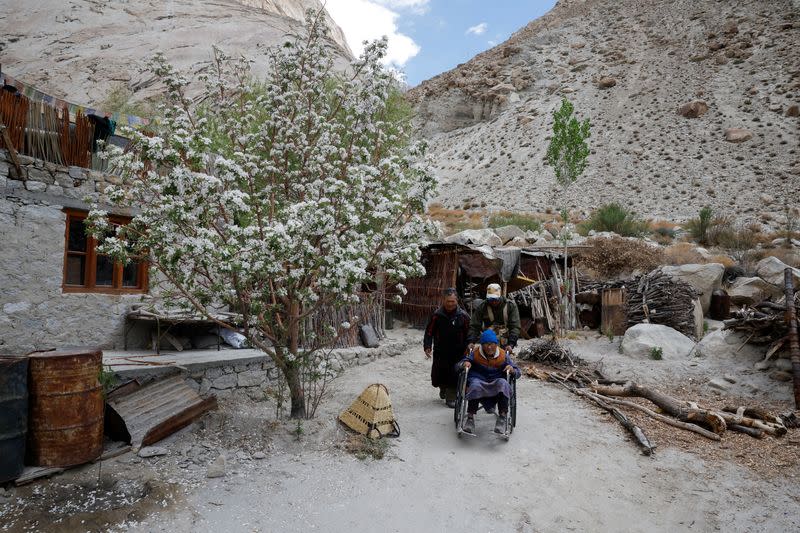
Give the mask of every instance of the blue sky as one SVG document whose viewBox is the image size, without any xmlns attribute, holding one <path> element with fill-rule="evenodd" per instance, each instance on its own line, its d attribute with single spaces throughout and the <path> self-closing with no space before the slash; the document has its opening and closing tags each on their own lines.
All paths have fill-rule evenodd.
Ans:
<svg viewBox="0 0 800 533">
<path fill-rule="evenodd" d="M 326 0 L 326 6 L 331 15 L 344 32 L 353 51 L 359 53 L 361 41 L 374 39 L 386 34 L 390 38 L 386 64 L 406 72 L 408 83 L 413 86 L 470 59 L 480 52 L 504 41 L 513 33 L 552 8 L 556 0 Z"/>
</svg>

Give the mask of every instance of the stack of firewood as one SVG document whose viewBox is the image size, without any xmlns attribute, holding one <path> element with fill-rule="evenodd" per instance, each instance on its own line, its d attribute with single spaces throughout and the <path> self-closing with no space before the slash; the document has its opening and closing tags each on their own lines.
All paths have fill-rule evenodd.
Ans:
<svg viewBox="0 0 800 533">
<path fill-rule="evenodd" d="M 692 338 L 696 336 L 694 313 L 694 301 L 698 298 L 698 294 L 693 287 L 664 273 L 658 268 L 645 275 L 635 277 L 629 280 L 617 280 L 606 282 L 588 282 L 580 286 L 584 292 L 595 290 L 599 292 L 604 289 L 624 287 L 626 292 L 626 310 L 628 326 L 643 323 L 649 323 L 666 325 Z"/>
<path fill-rule="evenodd" d="M 750 307 L 746 306 L 735 312 L 733 318 L 724 321 L 725 328 L 741 332 L 747 335 L 747 342 L 755 344 L 768 345 L 767 358 L 785 346 L 788 339 L 789 329 L 786 318 L 785 298 L 780 302 L 776 303 L 767 301 L 762 302 Z M 796 316 L 800 316 L 800 291 L 795 296 Z"/>
<path fill-rule="evenodd" d="M 627 312 L 628 324 L 631 326 L 645 322 L 666 325 L 692 338 L 696 336 L 694 312 L 694 301 L 698 298 L 698 294 L 694 288 L 688 284 L 663 273 L 661 269 L 656 269 L 645 275 L 639 277 L 626 284 L 627 300 Z"/>
<path fill-rule="evenodd" d="M 570 350 L 562 346 L 554 339 L 537 338 L 532 340 L 531 343 L 524 347 L 516 356 L 519 360 L 536 362 L 564 364 L 572 366 L 582 362 L 578 357 L 574 356 Z"/>
</svg>

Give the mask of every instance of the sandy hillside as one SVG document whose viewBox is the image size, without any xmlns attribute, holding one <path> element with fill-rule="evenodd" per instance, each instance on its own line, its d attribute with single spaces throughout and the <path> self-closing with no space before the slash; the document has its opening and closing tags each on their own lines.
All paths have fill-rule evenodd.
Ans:
<svg viewBox="0 0 800 533">
<path fill-rule="evenodd" d="M 568 194 L 571 207 L 587 210 L 617 199 L 645 216 L 681 219 L 696 214 L 702 205 L 711 205 L 720 212 L 748 218 L 781 211 L 783 197 L 800 188 L 800 94 L 800 3 L 787 0 L 762 1 L 670 0 L 561 0 L 552 11 L 520 30 L 506 42 L 445 73 L 424 82 L 410 92 L 419 112 L 418 125 L 431 142 L 431 158 L 442 179 L 439 200 L 449 207 L 467 206 L 539 211 L 553 206 L 554 177 L 543 162 L 551 126 L 551 115 L 563 96 L 573 101 L 580 116 L 592 122 L 591 154 L 588 169 Z M 687 118 L 676 113 L 680 106 L 701 99 L 709 109 L 698 118 Z M 744 142 L 727 142 L 725 131 L 732 128 L 746 130 Z"/>
<path fill-rule="evenodd" d="M 145 0 L 134 2 L 114 2 L 106 0 L 3 0 L 0 4 L 0 54 L 3 71 L 47 93 L 79 104 L 100 105 L 115 86 L 127 87 L 138 98 L 148 97 L 160 89 L 150 74 L 140 71 L 147 60 L 160 50 L 177 67 L 196 72 L 210 63 L 213 44 L 232 55 L 242 54 L 254 61 L 254 74 L 265 73 L 267 48 L 280 43 L 286 35 L 300 30 L 306 8 L 320 8 L 319 0 Z M 338 26 L 328 17 L 333 45 L 342 59 L 349 57 L 351 53 Z"/>
</svg>

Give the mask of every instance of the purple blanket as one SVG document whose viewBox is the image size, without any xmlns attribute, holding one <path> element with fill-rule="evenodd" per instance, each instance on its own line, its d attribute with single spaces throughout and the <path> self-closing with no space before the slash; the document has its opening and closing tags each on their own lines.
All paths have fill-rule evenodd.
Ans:
<svg viewBox="0 0 800 533">
<path fill-rule="evenodd" d="M 497 395 L 502 394 L 507 398 L 511 398 L 511 386 L 505 378 L 501 378 L 486 382 L 477 378 L 475 379 L 469 379 L 467 387 L 466 396 L 466 400 L 483 399 L 494 399 Z"/>
</svg>

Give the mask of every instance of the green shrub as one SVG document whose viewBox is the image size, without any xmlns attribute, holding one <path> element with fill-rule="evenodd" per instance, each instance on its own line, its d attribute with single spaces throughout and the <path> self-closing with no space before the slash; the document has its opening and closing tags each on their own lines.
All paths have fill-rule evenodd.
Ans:
<svg viewBox="0 0 800 533">
<path fill-rule="evenodd" d="M 505 212 L 502 212 L 491 215 L 488 224 L 490 228 L 497 228 L 505 226 L 513 225 L 518 227 L 524 231 L 541 231 L 542 225 L 540 221 L 532 215 L 520 213 Z"/>
<path fill-rule="evenodd" d="M 651 359 L 656 360 L 662 360 L 663 358 L 663 349 L 659 347 L 652 347 L 649 352 L 649 355 Z"/>
<path fill-rule="evenodd" d="M 613 232 L 625 237 L 639 237 L 649 233 L 649 223 L 638 218 L 633 212 L 626 209 L 621 205 L 617 203 L 611 203 L 605 205 L 594 211 L 589 219 L 578 226 L 579 233 L 585 235 L 592 230 L 600 232 Z"/>
<path fill-rule="evenodd" d="M 685 228 L 695 241 L 706 246 L 708 243 L 708 236 L 713 220 L 713 210 L 707 206 L 701 209 L 699 213 L 699 217 L 691 219 L 686 223 Z"/>
</svg>

